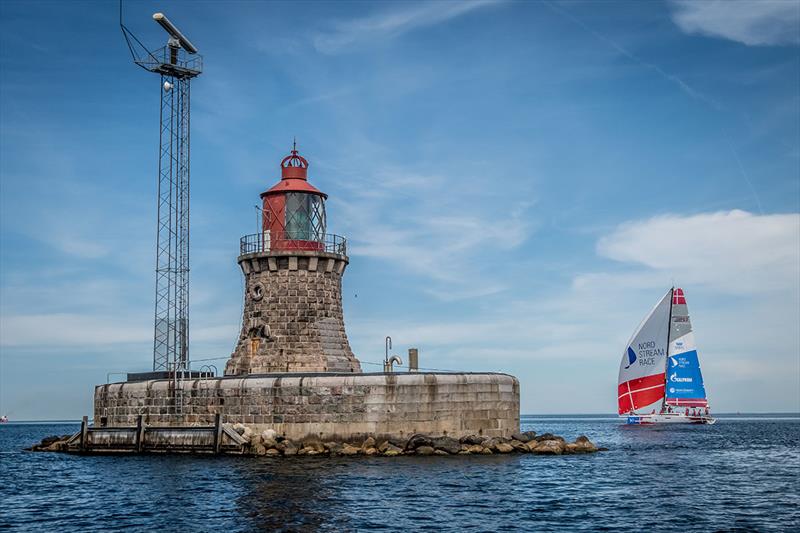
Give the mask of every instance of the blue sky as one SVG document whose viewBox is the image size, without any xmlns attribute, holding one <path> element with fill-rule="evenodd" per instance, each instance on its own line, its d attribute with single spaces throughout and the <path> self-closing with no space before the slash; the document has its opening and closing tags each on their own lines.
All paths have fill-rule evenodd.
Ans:
<svg viewBox="0 0 800 533">
<path fill-rule="evenodd" d="M 712 406 L 718 411 L 800 411 L 800 5 L 795 2 L 542 2 L 378 3 L 126 2 L 126 24 L 152 49 L 164 45 L 164 34 L 149 16 L 162 10 L 184 30 L 204 55 L 205 73 L 192 84 L 192 358 L 228 357 L 238 334 L 243 280 L 235 260 L 240 235 L 255 232 L 258 194 L 279 179 L 278 165 L 295 135 L 315 186 L 328 193 L 329 232 L 348 236 L 351 256 L 343 291 L 347 329 L 355 353 L 364 362 L 381 362 L 384 335 L 392 335 L 397 353 L 419 346 L 423 368 L 507 371 L 521 380 L 523 413 L 615 412 L 617 364 L 632 330 L 673 281 L 686 291 Z M 93 385 L 106 382 L 107 374 L 151 367 L 158 99 L 158 78 L 133 65 L 119 31 L 117 2 L 6 2 L 0 3 L 0 410 L 16 419 L 76 418 L 91 411 Z"/>
</svg>

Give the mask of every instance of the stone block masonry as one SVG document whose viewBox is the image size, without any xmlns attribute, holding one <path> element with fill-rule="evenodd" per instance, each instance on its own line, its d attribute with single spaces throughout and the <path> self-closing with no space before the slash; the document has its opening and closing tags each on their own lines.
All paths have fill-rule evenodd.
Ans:
<svg viewBox="0 0 800 533">
<path fill-rule="evenodd" d="M 344 327 L 341 293 L 341 279 L 348 262 L 347 256 L 325 252 L 297 250 L 254 253 L 242 255 L 238 260 L 245 277 L 245 294 L 241 333 L 231 358 L 226 365 L 225 375 L 239 375 L 278 372 L 361 372 L 361 368 L 350 347 Z"/>
<path fill-rule="evenodd" d="M 211 425 L 217 412 L 226 423 L 241 423 L 256 430 L 271 429 L 290 439 L 316 437 L 325 440 L 353 440 L 369 435 L 383 435 L 405 438 L 417 433 L 452 436 L 481 435 L 495 437 L 509 437 L 519 430 L 519 381 L 511 375 L 495 373 L 413 373 L 309 374 L 279 374 L 186 380 L 178 393 L 181 399 L 180 416 L 176 412 L 174 384 L 170 379 L 100 385 L 95 388 L 94 407 L 94 425 L 111 427 L 135 425 L 138 414 L 148 426 Z"/>
</svg>

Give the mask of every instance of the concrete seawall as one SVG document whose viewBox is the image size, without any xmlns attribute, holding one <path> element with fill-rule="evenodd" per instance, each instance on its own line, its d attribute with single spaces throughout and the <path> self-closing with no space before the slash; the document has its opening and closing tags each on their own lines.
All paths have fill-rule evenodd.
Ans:
<svg viewBox="0 0 800 533">
<path fill-rule="evenodd" d="M 519 430 L 519 381 L 511 375 L 494 373 L 422 373 L 311 374 L 271 374 L 186 380 L 179 389 L 176 403 L 173 380 L 156 380 L 107 384 L 95 387 L 94 406 L 94 423 L 96 427 L 133 426 L 140 414 L 145 424 L 154 426 L 209 425 L 213 423 L 215 414 L 219 413 L 225 422 L 240 422 L 256 430 L 271 429 L 288 438 L 301 439 L 311 436 L 327 439 L 354 439 L 369 435 L 386 435 L 405 437 L 418 433 L 459 437 L 470 435 L 506 437 Z"/>
</svg>

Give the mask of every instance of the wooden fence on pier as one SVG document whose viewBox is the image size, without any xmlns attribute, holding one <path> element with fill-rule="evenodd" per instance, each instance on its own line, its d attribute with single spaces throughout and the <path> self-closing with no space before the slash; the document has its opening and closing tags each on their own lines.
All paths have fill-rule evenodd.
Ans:
<svg viewBox="0 0 800 533">
<path fill-rule="evenodd" d="M 81 429 L 67 441 L 69 452 L 80 453 L 188 453 L 199 454 L 242 453 L 247 441 L 228 424 L 221 423 L 221 416 L 217 414 L 213 426 L 144 426 L 142 415 L 138 417 L 136 426 L 128 427 L 97 427 L 88 425 L 88 417 L 84 416 L 82 420 Z"/>
</svg>

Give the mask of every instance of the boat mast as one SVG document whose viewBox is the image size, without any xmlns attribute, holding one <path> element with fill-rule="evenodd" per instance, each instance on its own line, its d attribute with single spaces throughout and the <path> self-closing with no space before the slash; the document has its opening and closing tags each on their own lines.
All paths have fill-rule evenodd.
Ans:
<svg viewBox="0 0 800 533">
<path fill-rule="evenodd" d="M 665 370 L 664 395 L 662 399 L 662 403 L 661 412 L 663 413 L 666 408 L 666 399 L 668 380 L 669 360 L 670 356 L 669 355 L 671 331 L 671 322 L 672 312 L 674 300 L 674 285 L 670 290 L 670 306 L 668 324 L 668 331 L 665 364 Z"/>
</svg>

